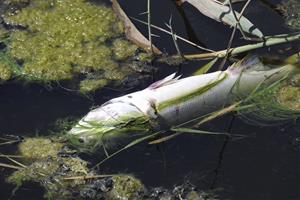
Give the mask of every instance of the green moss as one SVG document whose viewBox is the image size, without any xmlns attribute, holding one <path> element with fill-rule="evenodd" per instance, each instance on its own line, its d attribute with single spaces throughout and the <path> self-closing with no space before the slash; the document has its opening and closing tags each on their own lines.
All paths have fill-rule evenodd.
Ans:
<svg viewBox="0 0 300 200">
<path fill-rule="evenodd" d="M 108 84 L 108 81 L 105 79 L 96 80 L 90 79 L 86 79 L 88 80 L 84 80 L 80 82 L 80 92 L 84 93 L 88 93 L 93 92 L 97 90 L 102 88 Z"/>
<path fill-rule="evenodd" d="M 142 194 L 146 193 L 145 192 L 145 188 L 141 181 L 132 176 L 126 175 L 119 175 L 113 177 L 113 187 L 110 192 L 109 190 L 108 196 L 109 198 L 107 199 L 116 200 L 122 200 L 124 199 L 137 200 L 141 199 Z"/>
<path fill-rule="evenodd" d="M 138 48 L 137 46 L 133 44 L 126 40 L 122 39 L 118 39 L 113 42 L 113 47 L 114 55 L 117 60 L 124 60 L 130 57 L 134 56 Z"/>
<path fill-rule="evenodd" d="M 40 160 L 45 159 L 51 157 L 57 157 L 58 152 L 62 149 L 63 145 L 64 144 L 60 143 L 54 142 L 49 139 L 45 138 L 28 138 L 23 141 L 23 142 L 19 144 L 19 151 L 22 156 L 26 159 L 33 160 Z"/>
<path fill-rule="evenodd" d="M 13 72 L 9 65 L 6 62 L 0 61 L 0 81 L 5 81 L 10 80 L 13 76 Z"/>
</svg>

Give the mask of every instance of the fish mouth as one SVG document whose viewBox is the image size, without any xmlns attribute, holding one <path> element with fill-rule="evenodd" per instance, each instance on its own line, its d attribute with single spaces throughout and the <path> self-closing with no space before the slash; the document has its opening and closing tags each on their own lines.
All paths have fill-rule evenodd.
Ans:
<svg viewBox="0 0 300 200">
<path fill-rule="evenodd" d="M 129 103 L 120 101 L 116 102 L 111 102 L 111 101 L 102 105 L 102 106 L 91 111 L 76 124 L 68 133 L 68 139 L 72 145 L 81 150 L 86 151 L 91 151 L 88 149 L 96 149 L 104 143 L 108 141 L 112 141 L 122 136 L 130 135 L 131 131 L 141 131 L 148 130 L 147 125 L 148 119 L 136 106 Z"/>
</svg>

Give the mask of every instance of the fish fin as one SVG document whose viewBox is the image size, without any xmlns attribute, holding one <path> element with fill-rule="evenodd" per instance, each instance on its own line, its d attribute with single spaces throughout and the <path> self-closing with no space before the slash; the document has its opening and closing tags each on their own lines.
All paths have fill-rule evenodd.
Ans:
<svg viewBox="0 0 300 200">
<path fill-rule="evenodd" d="M 199 69 L 197 70 L 192 74 L 193 76 L 200 75 L 207 73 L 214 65 L 217 61 L 218 59 L 218 57 L 216 57 L 216 58 L 210 61 L 203 66 Z"/>
<path fill-rule="evenodd" d="M 181 76 L 177 76 L 176 78 L 176 73 L 174 73 L 170 75 L 161 80 L 155 82 L 151 84 L 151 85 L 147 88 L 152 90 L 155 89 L 160 88 L 160 87 L 172 84 L 176 82 L 180 77 Z"/>
<path fill-rule="evenodd" d="M 257 55 L 253 54 L 249 54 L 239 61 L 235 63 L 231 66 L 230 65 L 230 69 L 237 70 L 246 71 L 244 70 L 250 71 L 255 70 L 257 71 L 266 70 L 270 68 L 264 64 L 261 59 Z"/>
</svg>

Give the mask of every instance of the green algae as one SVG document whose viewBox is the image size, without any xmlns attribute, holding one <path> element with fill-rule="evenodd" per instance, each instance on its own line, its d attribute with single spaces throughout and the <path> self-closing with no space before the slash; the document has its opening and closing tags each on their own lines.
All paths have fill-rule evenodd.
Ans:
<svg viewBox="0 0 300 200">
<path fill-rule="evenodd" d="M 146 190 L 144 186 L 139 179 L 137 179 L 134 177 L 130 175 L 118 175 L 113 177 L 112 176 L 113 184 L 114 182 L 113 187 L 109 192 L 108 195 L 109 199 L 114 200 L 122 200 L 124 199 L 137 200 L 141 199 L 142 194 L 145 193 Z"/>
<path fill-rule="evenodd" d="M 108 84 L 108 81 L 106 79 L 102 79 L 98 80 L 86 79 L 88 80 L 84 80 L 80 82 L 80 92 L 85 93 L 95 92 L 97 90 L 102 88 Z"/>
<path fill-rule="evenodd" d="M 93 92 L 107 84 L 113 81 L 120 81 L 133 71 L 127 68 L 122 62 L 134 57 L 137 52 L 138 47 L 130 42 L 125 38 L 123 25 L 111 8 L 103 5 L 96 5 L 91 3 L 86 0 L 34 0 L 28 1 L 20 0 L 6 2 L 9 4 L 28 3 L 28 5 L 21 8 L 13 13 L 8 13 L 4 15 L 4 22 L 14 28 L 10 32 L 7 53 L 10 57 L 20 63 L 21 75 L 26 80 L 44 83 L 56 81 L 71 81 L 78 78 L 82 80 L 78 86 L 80 92 L 84 93 Z M 90 80 L 90 74 L 102 74 L 95 80 Z"/>
<path fill-rule="evenodd" d="M 13 78 L 18 75 L 20 75 L 20 71 L 19 67 L 14 60 L 11 59 L 10 56 L 5 53 L 1 52 L 0 53 L 0 82 L 4 82 L 9 80 Z"/>
<path fill-rule="evenodd" d="M 6 23 L 13 25 L 17 25 L 27 27 L 27 30 L 18 30 L 13 33 L 11 37 L 10 53 L 15 59 L 24 61 L 24 73 L 31 79 L 35 80 L 48 81 L 67 80 L 72 78 L 75 71 L 73 66 L 82 71 L 89 68 L 97 70 L 98 69 L 114 67 L 117 66 L 111 58 L 112 54 L 110 48 L 102 44 L 111 38 L 121 36 L 122 32 L 119 26 L 110 25 L 119 23 L 115 15 L 111 9 L 106 7 L 98 7 L 88 3 L 83 0 L 68 1 L 35 1 L 29 6 L 24 8 L 14 15 L 10 15 L 5 18 Z"/>
<path fill-rule="evenodd" d="M 87 166 L 87 162 L 82 160 L 80 158 L 76 158 L 68 157 L 66 158 L 58 157 L 55 158 L 50 158 L 42 160 L 36 161 L 24 168 L 14 172 L 7 178 L 7 182 L 17 185 L 19 187 L 26 182 L 36 182 L 40 184 L 46 189 L 46 196 L 51 196 L 51 199 L 57 199 L 58 197 L 61 199 L 72 199 L 72 189 L 80 190 L 79 188 L 84 186 L 87 181 L 78 179 L 69 181 L 63 180 L 67 177 L 79 176 L 83 176 L 87 175 L 88 170 Z"/>
<path fill-rule="evenodd" d="M 28 138 L 19 144 L 19 153 L 22 158 L 21 162 L 27 165 L 13 173 L 5 180 L 9 183 L 15 184 L 19 188 L 26 182 L 34 182 L 38 183 L 45 188 L 45 196 L 49 199 L 87 199 L 88 196 L 91 199 L 96 199 L 101 198 L 118 200 L 125 199 L 139 199 L 145 190 L 143 184 L 133 176 L 120 174 L 121 175 L 111 175 L 107 176 L 103 175 L 98 175 L 93 171 L 88 168 L 88 162 L 73 154 L 62 153 L 64 145 L 58 142 L 54 142 L 47 138 Z"/>
<path fill-rule="evenodd" d="M 89 173 L 88 164 L 87 162 L 77 157 L 65 155 L 66 156 L 61 156 L 60 153 L 64 145 L 58 142 L 54 142 L 47 138 L 28 138 L 19 144 L 19 152 L 22 157 L 22 162 L 27 164 L 26 167 L 20 169 L 11 174 L 7 179 L 7 182 L 17 185 L 19 187 L 26 182 L 35 182 L 39 183 L 46 189 L 47 193 L 46 195 L 49 196 L 61 197 L 61 199 L 69 199 L 72 191 L 68 191 L 68 188 L 82 186 L 87 182 L 78 180 L 64 182 L 64 177 L 77 176 L 84 176 Z"/>
<path fill-rule="evenodd" d="M 277 97 L 279 104 L 291 110 L 300 111 L 300 87 L 290 86 L 285 86 L 287 87 L 283 87 L 278 91 L 278 95 Z"/>
<path fill-rule="evenodd" d="M 16 185 L 20 186 L 25 182 L 30 181 L 37 182 L 41 181 L 51 174 L 53 174 L 58 170 L 60 166 L 58 162 L 53 162 L 49 161 L 37 161 L 33 163 L 27 167 L 16 171 L 8 177 L 7 181 L 10 183 L 16 184 Z"/>
<path fill-rule="evenodd" d="M 137 60 L 144 62 L 148 62 L 149 63 L 154 59 L 154 55 L 152 53 L 148 53 L 142 52 L 137 55 Z"/>
<path fill-rule="evenodd" d="M 5 81 L 6 81 L 10 80 L 13 76 L 13 72 L 10 66 L 6 63 L 0 60 L 0 82 Z"/>
<path fill-rule="evenodd" d="M 113 47 L 114 55 L 117 60 L 124 60 L 130 57 L 134 56 L 138 48 L 137 46 L 133 44 L 126 40 L 122 39 L 118 39 L 113 42 Z"/>
<path fill-rule="evenodd" d="M 253 93 L 244 100 L 240 109 L 238 109 L 238 114 L 248 122 L 252 124 L 267 125 L 281 124 L 293 120 L 297 119 L 300 115 L 300 108 L 299 95 L 300 89 L 289 82 L 290 79 L 293 79 L 293 77 L 289 77 L 275 82 L 270 85 L 262 83 Z"/>
<path fill-rule="evenodd" d="M 45 189 L 44 197 L 48 199 L 59 199 L 63 200 L 74 199 L 91 199 L 132 200 L 136 200 L 145 199 L 149 200 L 160 199 L 176 199 L 180 196 L 190 200 L 202 200 L 202 196 L 196 192 L 191 184 L 180 186 L 176 186 L 172 191 L 162 190 L 167 192 L 161 192 L 157 193 L 155 189 L 148 190 L 140 180 L 132 175 L 126 174 L 99 175 L 94 171 L 89 169 L 88 162 L 79 158 L 74 152 L 68 154 L 69 151 L 65 149 L 64 145 L 60 144 L 49 139 L 41 138 L 28 138 L 19 144 L 20 153 L 22 157 L 20 162 L 27 164 L 22 168 L 17 170 L 7 177 L 6 182 L 17 185 L 17 189 L 27 182 L 35 182 Z M 32 149 L 28 149 L 31 145 Z M 36 155 L 40 153 L 42 155 Z"/>
<path fill-rule="evenodd" d="M 22 156 L 27 160 L 40 160 L 45 159 L 51 157 L 57 157 L 58 152 L 61 150 L 64 145 L 62 143 L 56 142 L 53 141 L 47 138 L 39 137 L 37 138 L 26 138 L 23 142 L 19 144 L 19 151 Z"/>
<path fill-rule="evenodd" d="M 0 28 L 0 40 L 1 40 L 8 37 L 9 36 L 9 32 L 5 29 L 4 28 Z"/>
</svg>

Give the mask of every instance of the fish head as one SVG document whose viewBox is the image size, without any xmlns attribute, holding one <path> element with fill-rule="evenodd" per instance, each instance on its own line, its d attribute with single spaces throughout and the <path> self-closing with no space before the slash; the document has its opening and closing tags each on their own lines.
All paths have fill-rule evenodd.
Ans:
<svg viewBox="0 0 300 200">
<path fill-rule="evenodd" d="M 92 110 L 75 125 L 68 133 L 68 138 L 71 144 L 79 149 L 83 151 L 94 149 L 105 144 L 110 143 L 115 139 L 123 136 L 127 136 L 134 133 L 132 132 L 144 132 L 149 130 L 149 118 L 142 113 L 136 106 L 127 102 L 110 102 L 110 101 L 97 108 Z"/>
</svg>

